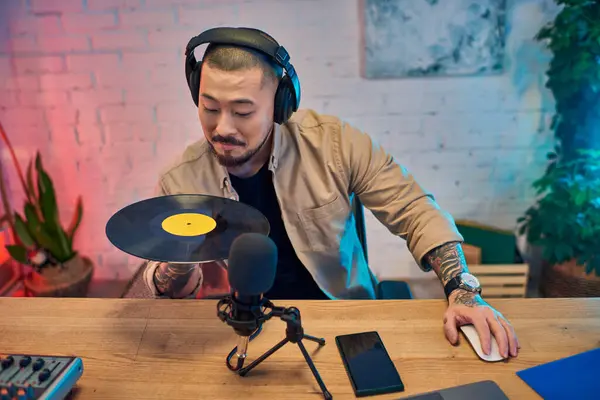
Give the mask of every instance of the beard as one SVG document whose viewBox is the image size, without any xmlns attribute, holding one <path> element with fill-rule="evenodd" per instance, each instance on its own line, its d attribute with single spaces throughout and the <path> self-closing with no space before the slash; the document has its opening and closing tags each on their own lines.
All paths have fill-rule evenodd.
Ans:
<svg viewBox="0 0 600 400">
<path fill-rule="evenodd" d="M 253 149 L 250 149 L 241 155 L 235 156 L 224 154 L 219 154 L 216 150 L 212 142 L 212 141 L 208 141 L 209 146 L 212 154 L 217 160 L 219 164 L 225 167 L 240 167 L 248 162 L 262 149 L 271 135 L 272 129 L 265 137 L 259 145 Z M 224 139 L 220 136 L 214 136 L 213 141 L 218 142 L 231 144 L 238 145 L 237 141 L 234 143 L 226 139 Z"/>
</svg>

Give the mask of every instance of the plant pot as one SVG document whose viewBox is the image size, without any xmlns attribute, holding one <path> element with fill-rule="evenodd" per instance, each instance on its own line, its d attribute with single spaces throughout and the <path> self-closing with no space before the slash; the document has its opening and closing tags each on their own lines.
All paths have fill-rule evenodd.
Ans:
<svg viewBox="0 0 600 400">
<path fill-rule="evenodd" d="M 593 272 L 587 275 L 583 266 L 577 265 L 576 259 L 562 264 L 551 265 L 544 263 L 540 288 L 542 296 L 547 297 L 600 297 L 600 277 Z"/>
<path fill-rule="evenodd" d="M 54 265 L 46 267 L 39 272 L 33 272 L 24 282 L 26 289 L 35 297 L 86 297 L 93 274 L 94 266 L 91 260 L 86 257 L 77 256 L 61 265 Z"/>
</svg>

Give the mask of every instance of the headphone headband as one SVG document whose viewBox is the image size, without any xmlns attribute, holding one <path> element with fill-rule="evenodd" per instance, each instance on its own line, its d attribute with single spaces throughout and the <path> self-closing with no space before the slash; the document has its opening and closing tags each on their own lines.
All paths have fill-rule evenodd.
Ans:
<svg viewBox="0 0 600 400">
<path fill-rule="evenodd" d="M 204 44 L 224 44 L 244 47 L 258 51 L 268 56 L 285 70 L 287 77 L 291 82 L 292 88 L 291 93 L 294 97 L 291 105 L 292 111 L 296 111 L 300 103 L 301 94 L 299 81 L 294 67 L 290 62 L 290 56 L 286 49 L 282 46 L 273 38 L 261 30 L 250 28 L 240 27 L 236 28 L 232 27 L 217 27 L 205 31 L 189 40 L 185 52 L 186 59 L 185 68 L 186 80 L 190 83 L 190 78 L 197 67 L 198 62 L 194 55 L 195 48 Z"/>
<path fill-rule="evenodd" d="M 190 39 L 186 48 L 185 56 L 189 56 L 193 51 L 197 47 L 204 44 L 227 44 L 245 47 L 259 51 L 269 56 L 281 66 L 285 68 L 289 67 L 289 62 L 290 56 L 284 47 L 279 45 L 274 39 L 258 30 L 249 28 L 231 28 L 226 27 L 222 28 L 212 28 Z"/>
</svg>

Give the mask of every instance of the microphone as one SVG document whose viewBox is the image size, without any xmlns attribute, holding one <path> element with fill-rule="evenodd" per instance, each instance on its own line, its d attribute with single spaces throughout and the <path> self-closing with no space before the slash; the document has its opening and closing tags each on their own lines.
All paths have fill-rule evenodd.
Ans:
<svg viewBox="0 0 600 400">
<path fill-rule="evenodd" d="M 228 280 L 232 291 L 231 300 L 231 325 L 239 337 L 236 353 L 238 360 L 238 369 L 242 366 L 247 354 L 248 344 L 252 335 L 259 332 L 262 324 L 262 317 L 263 313 L 262 306 L 263 294 L 269 291 L 274 283 L 276 273 L 278 253 L 275 243 L 267 236 L 255 233 L 244 233 L 234 240 L 231 247 L 228 260 Z"/>
<path fill-rule="evenodd" d="M 231 326 L 239 337 L 238 343 L 226 357 L 226 364 L 229 370 L 236 372 L 239 376 L 244 376 L 268 357 L 287 343 L 294 343 L 299 347 L 309 367 L 321 389 L 326 400 L 332 399 L 303 343 L 304 339 L 317 343 L 321 346 L 325 345 L 325 339 L 312 336 L 305 334 L 301 321 L 300 311 L 295 307 L 286 307 L 276 306 L 263 295 L 270 290 L 275 281 L 277 262 L 277 247 L 271 239 L 264 235 L 253 233 L 244 233 L 234 240 L 231 247 L 228 260 L 228 279 L 232 293 L 219 301 L 217 305 L 217 317 Z M 286 323 L 285 338 L 255 360 L 249 365 L 244 367 L 248 344 L 261 332 L 263 323 L 267 321 L 273 317 L 278 317 Z M 231 366 L 231 360 L 237 354 L 237 366 Z"/>
</svg>

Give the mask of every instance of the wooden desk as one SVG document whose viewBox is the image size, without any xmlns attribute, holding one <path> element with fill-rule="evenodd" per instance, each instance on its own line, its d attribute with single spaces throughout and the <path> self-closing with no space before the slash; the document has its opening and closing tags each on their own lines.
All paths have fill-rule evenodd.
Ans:
<svg viewBox="0 0 600 400">
<path fill-rule="evenodd" d="M 237 343 L 233 329 L 216 318 L 216 301 L 110 299 L 0 298 L 0 348 L 2 352 L 59 355 L 77 355 L 84 360 L 84 373 L 79 383 L 77 399 L 295 399 L 322 399 L 321 392 L 297 346 L 289 343 L 245 377 L 239 377 L 225 367 L 224 358 Z M 404 381 L 407 390 L 403 393 L 377 396 L 378 399 L 391 399 L 435 389 L 487 379 L 495 380 L 509 397 L 517 399 L 540 398 L 514 374 L 518 370 L 592 349 L 600 346 L 600 298 L 594 299 L 523 299 L 491 301 L 515 326 L 522 347 L 519 357 L 507 363 L 485 363 L 479 359 L 464 339 L 458 347 L 452 347 L 443 336 L 442 317 L 446 304 L 441 300 L 374 301 L 348 301 L 278 302 L 278 305 L 295 305 L 301 310 L 306 334 L 326 338 L 328 343 L 316 353 L 317 343 L 306 342 L 307 348 L 334 399 L 353 399 L 354 395 L 334 342 L 335 335 L 370 330 L 378 330 Z M 262 334 L 249 345 L 249 359 L 253 360 L 284 337 L 284 323 L 278 319 L 267 322 Z"/>
</svg>

